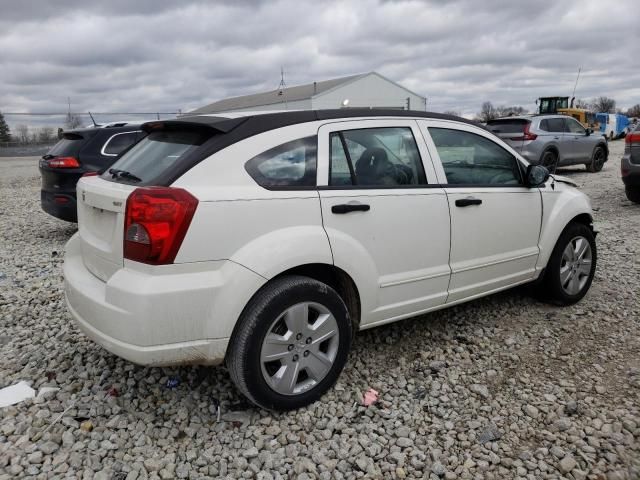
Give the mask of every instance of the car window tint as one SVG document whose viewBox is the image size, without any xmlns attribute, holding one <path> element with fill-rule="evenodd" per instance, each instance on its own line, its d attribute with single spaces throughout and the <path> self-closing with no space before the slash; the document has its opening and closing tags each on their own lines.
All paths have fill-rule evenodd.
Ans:
<svg viewBox="0 0 640 480">
<path fill-rule="evenodd" d="M 553 118 L 547 120 L 549 128 L 547 131 L 551 132 L 560 133 L 564 132 L 564 123 L 565 125 L 564 119 L 558 118 Z"/>
<path fill-rule="evenodd" d="M 458 185 L 509 185 L 513 186 L 521 184 L 521 173 L 517 161 L 514 156 L 492 141 L 482 136 L 469 132 L 458 130 L 438 128 L 428 128 L 434 142 L 442 163 L 448 183 Z"/>
<path fill-rule="evenodd" d="M 576 134 L 583 135 L 585 134 L 585 130 L 584 128 L 580 123 L 573 119 L 567 119 L 565 123 L 568 132 Z"/>
<path fill-rule="evenodd" d="M 379 128 L 348 130 L 331 134 L 330 185 L 387 186 L 399 186 L 422 185 L 427 183 L 422 162 L 413 133 L 409 127 L 385 127 Z"/>
<path fill-rule="evenodd" d="M 317 136 L 312 136 L 285 143 L 264 152 L 249 160 L 245 166 L 246 170 L 258 184 L 267 188 L 288 187 L 311 187 L 316 185 L 317 143 Z"/>
<path fill-rule="evenodd" d="M 129 132 L 116 134 L 110 137 L 107 141 L 102 150 L 102 154 L 109 156 L 116 156 L 122 153 L 136 142 L 138 138 L 138 132 Z"/>
<path fill-rule="evenodd" d="M 539 128 L 540 130 L 549 132 L 550 130 L 549 124 L 547 119 L 543 119 L 545 120 L 541 120 Z"/>
</svg>

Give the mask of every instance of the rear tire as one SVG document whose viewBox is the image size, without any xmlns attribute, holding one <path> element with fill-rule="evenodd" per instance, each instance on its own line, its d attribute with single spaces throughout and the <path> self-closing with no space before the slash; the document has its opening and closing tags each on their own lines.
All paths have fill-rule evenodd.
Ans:
<svg viewBox="0 0 640 480">
<path fill-rule="evenodd" d="M 541 158 L 540 164 L 548 169 L 550 173 L 555 173 L 558 161 L 558 155 L 555 151 L 551 150 L 546 150 L 543 154 Z"/>
<path fill-rule="evenodd" d="M 597 146 L 594 150 L 592 156 L 591 163 L 587 165 L 587 170 L 593 173 L 601 171 L 604 165 L 606 159 L 606 155 L 604 150 L 601 146 Z"/>
<path fill-rule="evenodd" d="M 594 234 L 588 226 L 573 221 L 567 226 L 558 239 L 545 270 L 545 275 L 538 288 L 542 298 L 547 301 L 559 305 L 570 305 L 576 303 L 584 297 L 590 287 L 595 273 L 597 260 L 597 252 Z"/>
<path fill-rule="evenodd" d="M 300 408 L 318 400 L 336 381 L 346 363 L 352 340 L 352 324 L 346 305 L 338 294 L 326 284 L 305 276 L 287 276 L 274 279 L 257 293 L 245 308 L 230 340 L 227 356 L 227 366 L 231 377 L 237 387 L 250 401 L 265 409 L 282 411 Z"/>
<path fill-rule="evenodd" d="M 628 199 L 632 202 L 636 203 L 640 203 L 640 187 L 634 187 L 626 186 L 625 188 L 625 192 Z"/>
</svg>

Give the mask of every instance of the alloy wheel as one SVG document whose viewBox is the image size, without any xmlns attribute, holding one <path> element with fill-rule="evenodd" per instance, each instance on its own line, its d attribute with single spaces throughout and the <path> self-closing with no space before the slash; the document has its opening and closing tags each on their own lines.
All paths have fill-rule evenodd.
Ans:
<svg viewBox="0 0 640 480">
<path fill-rule="evenodd" d="M 560 282 L 563 289 L 568 295 L 577 295 L 585 286 L 590 276 L 592 264 L 592 250 L 589 242 L 585 237 L 577 236 L 570 241 L 565 248 L 562 255 L 560 267 Z"/>
<path fill-rule="evenodd" d="M 326 377 L 335 361 L 339 345 L 339 332 L 337 320 L 327 308 L 315 302 L 304 302 L 293 305 L 286 310 L 271 324 L 263 341 L 260 356 L 260 363 L 263 377 L 269 386 L 277 393 L 288 396 L 300 394 L 314 387 Z"/>
</svg>

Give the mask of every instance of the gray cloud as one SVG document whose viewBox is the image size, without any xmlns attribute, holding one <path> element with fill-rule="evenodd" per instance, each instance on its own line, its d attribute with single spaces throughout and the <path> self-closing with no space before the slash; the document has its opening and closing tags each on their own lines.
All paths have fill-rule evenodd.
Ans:
<svg viewBox="0 0 640 480">
<path fill-rule="evenodd" d="M 518 104 L 533 109 L 535 98 L 542 95 L 571 95 L 578 65 L 584 67 L 576 95 L 583 98 L 605 95 L 614 97 L 622 108 L 640 102 L 640 81 L 636 51 L 640 38 L 640 7 L 632 0 L 621 0 L 607 4 L 592 0 L 517 2 L 509 0 L 460 0 L 448 2 L 354 0 L 347 2 L 325 0 L 310 2 L 292 0 L 223 2 L 154 0 L 94 2 L 73 0 L 17 2 L 1 0 L 0 9 L 0 112 L 64 111 L 69 96 L 76 111 L 172 111 L 193 109 L 221 98 L 275 88 L 279 82 L 280 65 L 284 65 L 288 85 L 375 70 L 428 97 L 430 110 L 454 109 L 472 115 L 486 99 L 498 104 Z"/>
</svg>

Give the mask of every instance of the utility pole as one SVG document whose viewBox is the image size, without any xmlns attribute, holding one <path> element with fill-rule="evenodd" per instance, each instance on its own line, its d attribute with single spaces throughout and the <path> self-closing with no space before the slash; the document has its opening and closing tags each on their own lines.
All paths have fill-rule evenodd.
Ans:
<svg viewBox="0 0 640 480">
<path fill-rule="evenodd" d="M 284 70 L 282 65 L 281 67 L 281 80 L 278 89 L 278 96 L 283 96 L 284 106 L 285 104 L 285 110 L 287 110 L 287 105 L 286 94 L 285 96 L 284 91 L 286 88 L 286 84 L 284 78 Z"/>
</svg>

